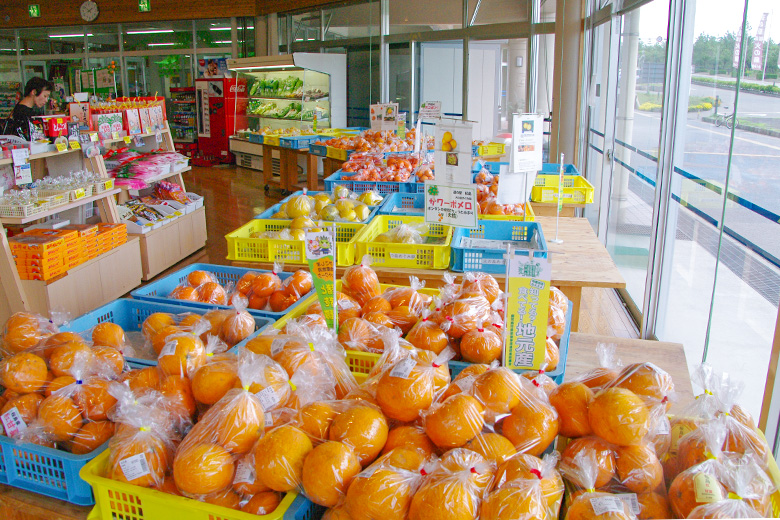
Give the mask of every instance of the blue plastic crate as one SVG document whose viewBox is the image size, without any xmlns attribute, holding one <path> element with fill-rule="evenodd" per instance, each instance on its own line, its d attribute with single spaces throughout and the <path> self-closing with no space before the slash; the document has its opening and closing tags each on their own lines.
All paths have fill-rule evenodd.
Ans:
<svg viewBox="0 0 780 520">
<path fill-rule="evenodd" d="M 180 314 L 189 312 L 202 315 L 212 308 L 223 307 L 214 305 L 204 307 L 189 305 L 196 302 L 186 302 L 176 303 L 176 300 L 166 300 L 162 303 L 137 299 L 118 299 L 81 316 L 61 326 L 59 330 L 79 333 L 88 330 L 101 323 L 106 322 L 116 323 L 126 331 L 140 331 L 143 323 L 148 316 L 157 312 Z M 273 318 L 254 316 L 256 331 L 238 345 L 241 345 L 260 333 L 275 321 Z M 157 359 L 126 358 L 127 363 L 135 368 L 157 365 Z"/>
<path fill-rule="evenodd" d="M 319 156 L 326 157 L 327 153 L 327 145 L 311 143 L 309 146 L 309 154 Z"/>
<path fill-rule="evenodd" d="M 424 193 L 394 193 L 388 195 L 379 210 L 378 214 L 385 215 L 420 216 L 424 215 L 425 205 Z"/>
<path fill-rule="evenodd" d="M 304 149 L 309 148 L 310 144 L 314 143 L 322 139 L 322 137 L 317 135 L 312 135 L 308 136 L 300 136 L 280 137 L 280 146 L 284 148 L 295 149 Z"/>
<path fill-rule="evenodd" d="M 539 173 L 544 174 L 559 174 L 560 163 L 543 163 L 543 166 Z M 580 175 L 580 173 L 577 169 L 573 164 L 564 164 L 564 175 Z"/>
<path fill-rule="evenodd" d="M 397 182 L 375 181 L 360 181 L 342 180 L 342 176 L 350 176 L 350 173 L 339 170 L 330 176 L 324 179 L 325 191 L 332 192 L 336 185 L 342 185 L 356 193 L 362 193 L 368 191 L 376 191 L 383 196 L 390 193 L 406 192 L 410 192 L 409 185 L 414 184 L 413 182 Z"/>
<path fill-rule="evenodd" d="M 83 506 L 91 505 L 95 503 L 91 486 L 79 477 L 79 472 L 82 467 L 101 453 L 108 447 L 108 440 L 89 454 L 76 455 L 63 451 L 28 443 L 21 443 L 5 436 L 0 436 L 0 483 L 4 484 Z"/>
<path fill-rule="evenodd" d="M 262 134 L 248 133 L 246 134 L 247 140 L 253 143 L 262 144 L 263 142 L 263 138 L 264 136 Z"/>
<path fill-rule="evenodd" d="M 293 219 L 273 219 L 272 215 L 278 212 L 283 204 L 288 201 L 292 197 L 298 195 L 303 195 L 303 191 L 298 191 L 284 199 L 277 204 L 274 205 L 254 217 L 256 219 L 262 219 L 285 220 L 290 221 Z M 371 211 L 366 219 L 361 221 L 356 221 L 356 223 L 362 223 L 364 224 L 370 222 L 378 212 L 381 207 L 381 204 L 376 206 L 368 206 Z M 324 192 L 318 192 L 312 191 L 307 193 L 312 196 L 316 195 L 318 193 L 326 193 Z"/>
<path fill-rule="evenodd" d="M 229 283 L 235 284 L 246 272 L 251 271 L 259 273 L 264 272 L 269 272 L 268 270 L 250 269 L 211 264 L 204 264 L 196 263 L 186 267 L 161 279 L 137 289 L 130 294 L 136 299 L 168 304 L 181 304 L 193 308 L 207 310 L 215 308 L 226 309 L 233 309 L 229 306 L 179 300 L 167 297 L 175 287 L 186 282 L 187 275 L 196 270 L 202 270 L 207 271 L 215 275 L 219 283 L 225 286 Z M 305 300 L 313 291 L 306 295 L 302 295 L 298 302 L 281 312 L 247 309 L 252 317 L 267 317 L 278 319 Z M 281 272 L 277 274 L 283 281 L 294 273 L 291 272 Z"/>
<path fill-rule="evenodd" d="M 569 300 L 566 316 L 566 324 L 564 332 L 559 343 L 559 353 L 560 357 L 558 365 L 555 370 L 544 372 L 559 385 L 564 382 L 567 359 L 572 323 L 572 314 L 573 304 Z M 472 363 L 457 361 L 449 361 L 448 366 L 453 379 L 465 368 Z M 512 370 L 520 374 L 527 372 L 537 372 L 530 370 L 514 369 Z"/>
<path fill-rule="evenodd" d="M 476 238 L 480 239 L 521 242 L 534 249 L 536 257 L 547 258 L 547 246 L 540 226 L 534 222 L 489 220 L 481 221 L 479 228 L 473 230 L 460 228 L 455 228 L 451 247 L 452 255 L 451 266 L 452 270 L 460 272 L 469 271 L 479 271 L 500 274 L 504 274 L 506 269 L 504 257 L 506 253 L 505 249 L 490 249 L 465 247 L 461 246 L 464 238 Z M 527 249 L 515 249 L 518 254 L 529 254 Z"/>
</svg>

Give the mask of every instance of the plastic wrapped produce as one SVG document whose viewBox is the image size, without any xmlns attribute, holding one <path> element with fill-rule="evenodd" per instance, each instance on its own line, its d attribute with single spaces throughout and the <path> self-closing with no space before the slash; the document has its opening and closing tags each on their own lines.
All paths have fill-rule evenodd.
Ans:
<svg viewBox="0 0 780 520">
<path fill-rule="evenodd" d="M 530 371 L 524 372 L 520 375 L 527 379 L 535 386 L 543 391 L 549 398 L 554 390 L 559 387 L 557 383 L 545 373 L 547 369 L 547 365 L 544 363 L 538 371 Z"/>
<path fill-rule="evenodd" d="M 419 426 L 399 425 L 390 429 L 385 445 L 381 453 L 383 455 L 396 448 L 412 449 L 419 452 L 427 458 L 433 455 L 437 452 L 437 448 L 426 434 L 423 428 Z"/>
<path fill-rule="evenodd" d="M 433 321 L 429 319 L 432 312 L 428 309 L 422 311 L 422 319 L 413 326 L 406 335 L 406 339 L 416 347 L 420 349 L 431 351 L 438 354 L 446 348 L 449 344 L 449 340 L 445 332 Z"/>
<path fill-rule="evenodd" d="M 622 364 L 617 357 L 615 344 L 609 344 L 599 343 L 595 348 L 598 359 L 598 367 L 587 372 L 577 377 L 576 380 L 582 382 L 590 388 L 596 390 L 607 385 L 617 378 Z"/>
<path fill-rule="evenodd" d="M 649 362 L 643 362 L 625 366 L 610 386 L 624 388 L 630 390 L 637 395 L 645 399 L 647 406 L 653 406 L 662 403 L 668 408 L 671 404 L 670 400 L 673 396 L 674 386 L 671 376 L 664 370 Z"/>
<path fill-rule="evenodd" d="M 588 410 L 590 425 L 595 434 L 613 444 L 621 446 L 636 445 L 640 443 L 648 433 L 652 424 L 651 410 L 646 406 L 642 398 L 624 388 L 614 387 L 600 390 L 591 401 Z"/>
<path fill-rule="evenodd" d="M 479 520 L 532 520 L 550 518 L 556 518 L 549 515 L 542 492 L 541 482 L 537 477 L 532 479 L 514 480 L 507 483 L 502 487 L 488 494 L 481 504 Z"/>
<path fill-rule="evenodd" d="M 381 288 L 376 274 L 370 266 L 371 260 L 369 255 L 365 255 L 361 261 L 361 264 L 348 267 L 342 276 L 342 291 L 347 295 L 353 298 L 362 306 L 366 304 L 371 299 L 381 294 Z"/>
<path fill-rule="evenodd" d="M 227 345 L 215 336 L 209 336 L 206 346 L 206 362 L 194 371 L 191 377 L 192 393 L 197 402 L 209 406 L 214 404 L 218 401 L 230 390 L 235 387 L 238 382 L 238 376 L 237 372 L 238 364 L 237 358 L 234 354 L 226 353 Z"/>
<path fill-rule="evenodd" d="M 408 520 L 459 520 L 478 518 L 481 501 L 488 489 L 492 480 L 495 467 L 478 454 L 469 450 L 459 448 L 450 451 L 441 459 L 439 467 L 427 476 L 412 499 L 409 510 Z"/>
<path fill-rule="evenodd" d="M 475 296 L 458 299 L 443 306 L 440 312 L 442 317 L 441 326 L 444 331 L 451 337 L 457 339 L 462 337 L 469 331 L 479 328 L 490 316 L 491 308 L 487 299 L 483 295 Z"/>
<path fill-rule="evenodd" d="M 772 513 L 769 497 L 775 488 L 770 479 L 757 463 L 749 457 L 734 462 L 730 459 L 724 460 L 721 476 L 721 481 L 729 492 L 722 500 L 699 505 L 690 512 L 688 518 L 716 519 L 761 518 L 771 517 Z"/>
<path fill-rule="evenodd" d="M 209 326 L 206 320 L 197 323 L 190 332 L 177 332 L 166 337 L 164 345 L 160 351 L 158 358 L 158 366 L 165 375 L 182 375 L 189 376 L 206 362 L 206 355 L 205 346 L 200 336 L 208 330 Z"/>
<path fill-rule="evenodd" d="M 560 474 L 556 468 L 560 456 L 555 451 L 553 454 L 545 455 L 543 459 L 527 454 L 516 454 L 502 462 L 496 470 L 492 488 L 494 490 L 502 488 L 506 484 L 516 480 L 538 479 L 540 482 L 542 495 L 547 509 L 547 519 L 558 518 L 564 492 L 564 484 Z"/>
<path fill-rule="evenodd" d="M 501 336 L 493 330 L 480 327 L 475 329 L 470 330 L 462 336 L 460 343 L 460 349 L 463 359 L 468 362 L 488 364 L 496 360 L 500 359 L 503 351 L 503 342 Z"/>
<path fill-rule="evenodd" d="M 328 438 L 332 441 L 338 441 L 344 444 L 354 452 L 358 458 L 359 463 L 363 466 L 367 466 L 379 455 L 387 440 L 389 429 L 387 421 L 379 408 L 363 402 L 355 402 L 350 405 L 333 419 L 328 432 Z"/>
<path fill-rule="evenodd" d="M 652 445 L 644 443 L 634 446 L 617 447 L 615 451 L 616 459 L 616 472 L 618 480 L 631 491 L 638 494 L 650 492 L 658 488 L 663 482 L 663 469 Z"/>
<path fill-rule="evenodd" d="M 576 496 L 569 505 L 564 520 L 632 520 L 636 518 L 629 505 L 617 496 L 609 493 L 596 491 L 597 481 L 601 472 L 601 464 L 594 452 L 582 451 L 569 460 L 563 459 L 559 467 L 560 471 L 567 480 L 580 486 L 584 491 Z"/>
<path fill-rule="evenodd" d="M 485 427 L 482 433 L 478 434 L 464 446 L 465 448 L 478 453 L 488 460 L 498 464 L 515 455 L 517 452 L 512 442 L 501 434 L 490 431 L 488 427 Z"/>
<path fill-rule="evenodd" d="M 344 443 L 336 441 L 327 441 L 313 448 L 305 457 L 302 472 L 302 484 L 303 490 L 307 497 L 315 503 L 327 507 L 333 507 L 344 497 L 353 477 L 361 471 L 361 466 L 358 458 L 354 451 Z"/>
<path fill-rule="evenodd" d="M 574 440 L 567 445 L 562 454 L 560 468 L 562 472 L 565 467 L 572 469 L 567 475 L 567 479 L 575 485 L 581 488 L 587 488 L 590 483 L 592 487 L 601 488 L 608 484 L 616 474 L 616 461 L 613 446 L 597 437 L 584 437 Z M 585 458 L 588 462 L 587 474 L 583 474 L 579 465 Z M 584 458 L 580 454 L 584 454 Z"/>
<path fill-rule="evenodd" d="M 255 319 L 246 311 L 248 300 L 242 296 L 233 298 L 232 303 L 234 310 L 227 315 L 221 325 L 219 335 L 222 340 L 230 347 L 234 346 L 245 339 L 255 331 Z"/>
<path fill-rule="evenodd" d="M 311 441 L 305 432 L 293 425 L 282 425 L 266 433 L 256 445 L 254 451 L 256 472 L 262 484 L 273 490 L 281 492 L 288 492 L 297 489 L 301 484 L 302 474 L 305 458 L 313 448 Z"/>
<path fill-rule="evenodd" d="M 448 398 L 444 401 L 433 405 L 428 410 L 421 413 L 426 434 L 440 449 L 449 449 L 463 446 L 477 436 L 481 431 L 484 424 L 483 412 L 484 408 L 480 402 L 472 396 L 464 394 L 458 394 Z"/>
<path fill-rule="evenodd" d="M 24 351 L 32 349 L 41 341 L 50 335 L 59 331 L 52 321 L 40 315 L 28 312 L 17 312 L 10 317 L 6 322 L 2 330 L 2 341 L 0 345 L 2 351 L 3 357 Z"/>
<path fill-rule="evenodd" d="M 379 353 L 384 350 L 384 344 L 382 338 L 382 334 L 379 329 L 383 326 L 377 326 L 363 318 L 349 318 L 339 325 L 338 340 L 345 349 L 366 352 Z"/>
</svg>

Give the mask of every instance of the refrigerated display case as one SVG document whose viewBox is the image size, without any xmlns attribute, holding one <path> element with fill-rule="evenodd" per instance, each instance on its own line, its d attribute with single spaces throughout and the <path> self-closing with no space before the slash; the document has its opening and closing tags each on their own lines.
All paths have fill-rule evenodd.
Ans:
<svg viewBox="0 0 780 520">
<path fill-rule="evenodd" d="M 235 133 L 237 128 L 246 128 L 247 86 L 246 78 L 203 78 L 196 80 L 195 95 L 197 118 L 198 151 L 205 157 L 213 157 L 216 162 L 231 163 L 235 159 L 230 151 L 229 138 Z"/>
<path fill-rule="evenodd" d="M 262 146 L 251 136 L 272 132 L 278 135 L 283 131 L 288 135 L 313 133 L 324 128 L 346 127 L 346 56 L 338 54 L 295 53 L 286 55 L 228 60 L 228 70 L 247 85 L 248 100 L 245 112 L 236 112 L 236 130 L 231 142 L 231 151 L 240 153 L 244 163 L 260 164 L 260 161 L 246 160 L 246 155 L 262 157 Z"/>
</svg>

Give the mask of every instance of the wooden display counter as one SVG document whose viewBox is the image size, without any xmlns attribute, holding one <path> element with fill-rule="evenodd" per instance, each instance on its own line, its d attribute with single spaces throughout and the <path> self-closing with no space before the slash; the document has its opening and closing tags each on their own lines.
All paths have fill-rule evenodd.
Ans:
<svg viewBox="0 0 780 520">
<path fill-rule="evenodd" d="M 183 215 L 174 221 L 159 228 L 143 234 L 130 234 L 130 236 L 140 239 L 140 250 L 142 269 L 142 278 L 145 282 L 205 246 L 207 236 L 205 207 L 201 207 L 191 213 Z"/>
<path fill-rule="evenodd" d="M 557 203 L 552 203 L 530 202 L 535 215 L 538 216 L 555 217 L 557 212 Z M 560 215 L 562 217 L 576 217 L 576 210 L 585 208 L 586 204 L 574 204 L 564 203 Z"/>
<path fill-rule="evenodd" d="M 671 374 L 675 383 L 675 390 L 679 398 L 672 409 L 687 404 L 692 398 L 692 389 L 688 373 L 684 350 L 681 344 L 572 333 L 568 353 L 566 379 L 569 380 L 586 371 L 597 366 L 595 347 L 598 343 L 612 343 L 616 345 L 618 357 L 626 364 L 645 361 L 651 361 Z M 92 508 L 74 506 L 70 504 L 31 493 L 6 486 L 0 485 L 0 518 L 11 520 L 85 520 Z"/>
</svg>

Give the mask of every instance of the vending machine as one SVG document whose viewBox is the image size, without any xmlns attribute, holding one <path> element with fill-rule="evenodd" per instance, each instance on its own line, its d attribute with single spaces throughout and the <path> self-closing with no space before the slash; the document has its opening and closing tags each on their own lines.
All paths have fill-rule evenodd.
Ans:
<svg viewBox="0 0 780 520">
<path fill-rule="evenodd" d="M 246 111 L 248 100 L 246 80 L 242 78 L 203 78 L 196 80 L 196 97 L 198 121 L 197 126 L 199 148 L 203 156 L 213 156 L 218 162 L 229 163 L 235 159 L 229 149 L 229 137 L 235 134 L 236 128 L 246 128 Z"/>
</svg>

